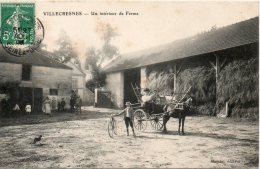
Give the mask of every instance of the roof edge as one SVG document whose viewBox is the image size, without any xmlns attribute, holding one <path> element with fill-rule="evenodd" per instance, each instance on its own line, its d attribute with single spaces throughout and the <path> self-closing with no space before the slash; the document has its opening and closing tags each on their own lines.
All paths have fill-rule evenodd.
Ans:
<svg viewBox="0 0 260 169">
<path fill-rule="evenodd" d="M 145 67 L 150 65 L 154 65 L 161 64 L 168 62 L 173 61 L 184 59 L 191 58 L 189 57 L 194 57 L 207 54 L 216 52 L 225 50 L 232 49 L 234 48 L 243 46 L 252 44 L 259 43 L 259 41 L 255 41 L 255 42 L 248 43 L 240 45 L 227 48 L 225 48 L 209 52 L 202 53 L 197 55 L 191 55 L 186 57 L 175 59 L 170 60 L 166 61 L 159 62 L 152 64 L 147 64 L 140 66 L 133 67 L 129 68 L 122 69 L 109 71 L 100 71 L 103 73 L 115 73 L 120 71 L 124 71 L 132 69 L 140 68 Z"/>
<path fill-rule="evenodd" d="M 57 68 L 64 69 L 68 69 L 72 70 L 72 68 L 66 65 L 55 60 L 48 57 L 39 51 L 37 50 L 34 50 L 39 53 L 37 54 L 39 54 L 47 59 L 51 61 L 56 62 L 56 63 L 61 65 L 65 67 L 64 68 L 58 67 L 54 67 Z M 45 66 L 43 67 L 47 67 L 49 66 Z M 50 67 L 52 67 L 51 65 Z"/>
</svg>

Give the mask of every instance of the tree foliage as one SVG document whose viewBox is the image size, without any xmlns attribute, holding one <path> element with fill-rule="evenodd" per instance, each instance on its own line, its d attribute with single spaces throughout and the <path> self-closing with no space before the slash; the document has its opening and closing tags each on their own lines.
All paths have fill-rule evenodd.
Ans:
<svg viewBox="0 0 260 169">
<path fill-rule="evenodd" d="M 55 42 L 58 44 L 58 47 L 55 51 L 54 49 L 53 55 L 49 56 L 53 59 L 59 62 L 64 63 L 65 63 L 71 60 L 72 59 L 79 60 L 78 57 L 78 55 L 71 42 L 71 40 L 70 38 L 65 31 L 61 31 L 59 39 Z"/>
<path fill-rule="evenodd" d="M 100 72 L 101 68 L 105 62 L 107 62 L 112 59 L 118 56 L 119 56 L 118 48 L 112 44 L 111 45 L 111 40 L 118 35 L 115 29 L 109 24 L 107 24 L 103 27 L 100 28 L 102 29 L 97 31 L 101 34 L 101 39 L 103 40 L 103 44 L 101 48 L 99 49 L 93 48 L 95 47 L 88 48 L 86 55 L 85 68 L 91 71 L 92 75 L 93 78 L 88 82 L 87 82 L 86 86 L 92 90 L 95 87 L 101 87 L 105 85 L 105 75 Z"/>
</svg>

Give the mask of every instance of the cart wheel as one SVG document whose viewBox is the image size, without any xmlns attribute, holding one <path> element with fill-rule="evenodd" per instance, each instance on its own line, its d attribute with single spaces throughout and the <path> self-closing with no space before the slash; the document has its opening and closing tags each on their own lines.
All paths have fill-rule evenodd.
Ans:
<svg viewBox="0 0 260 169">
<path fill-rule="evenodd" d="M 113 136 L 116 135 L 117 135 L 117 125 L 115 119 L 112 117 L 111 117 L 109 122 L 108 125 L 108 133 L 111 138 L 115 137 Z"/>
<path fill-rule="evenodd" d="M 147 125 L 147 118 L 145 112 L 141 109 L 139 109 L 135 111 L 134 114 L 134 125 L 136 129 L 140 131 L 144 131 L 146 129 Z"/>
<path fill-rule="evenodd" d="M 162 129 L 163 125 L 163 118 L 160 116 L 151 115 L 150 120 L 151 125 L 154 130 L 158 130 Z"/>
</svg>

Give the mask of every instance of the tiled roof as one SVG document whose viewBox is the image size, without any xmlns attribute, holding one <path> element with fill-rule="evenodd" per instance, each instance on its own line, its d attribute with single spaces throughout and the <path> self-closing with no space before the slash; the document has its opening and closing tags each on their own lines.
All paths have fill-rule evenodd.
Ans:
<svg viewBox="0 0 260 169">
<path fill-rule="evenodd" d="M 15 56 L 12 55 L 6 52 L 1 45 L 0 50 L 0 62 L 10 63 L 23 64 L 35 65 L 40 66 L 57 68 L 66 69 L 72 69 L 70 67 L 58 62 L 54 60 L 49 58 L 40 52 L 39 51 L 35 51 L 24 56 L 19 57 Z"/>
<path fill-rule="evenodd" d="M 113 72 L 155 64 L 184 58 L 213 52 L 244 45 L 259 42 L 259 16 L 251 19 L 234 24 L 223 27 L 218 29 L 196 35 L 188 38 L 177 40 L 171 43 L 148 49 L 124 55 L 114 61 L 102 69 L 105 72 Z"/>
</svg>

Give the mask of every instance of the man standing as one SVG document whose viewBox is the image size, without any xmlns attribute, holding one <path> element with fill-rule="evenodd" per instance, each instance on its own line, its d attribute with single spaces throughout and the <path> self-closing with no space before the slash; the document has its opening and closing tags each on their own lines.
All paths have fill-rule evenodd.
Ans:
<svg viewBox="0 0 260 169">
<path fill-rule="evenodd" d="M 129 129 L 128 131 L 129 126 L 129 124 L 132 129 L 133 135 L 135 138 L 135 132 L 133 126 L 133 119 L 134 111 L 132 107 L 130 102 L 126 102 L 126 108 L 119 113 L 112 116 L 118 116 L 122 114 L 124 114 L 124 118 L 127 131 L 127 136 L 129 136 Z"/>
<path fill-rule="evenodd" d="M 62 100 L 60 104 L 61 108 L 61 111 L 64 111 L 65 109 L 65 103 L 66 105 L 64 98 L 62 98 Z"/>
<path fill-rule="evenodd" d="M 75 109 L 75 106 L 76 100 L 78 96 L 76 91 L 72 90 L 72 92 L 70 100 L 71 113 L 73 113 Z"/>
</svg>

